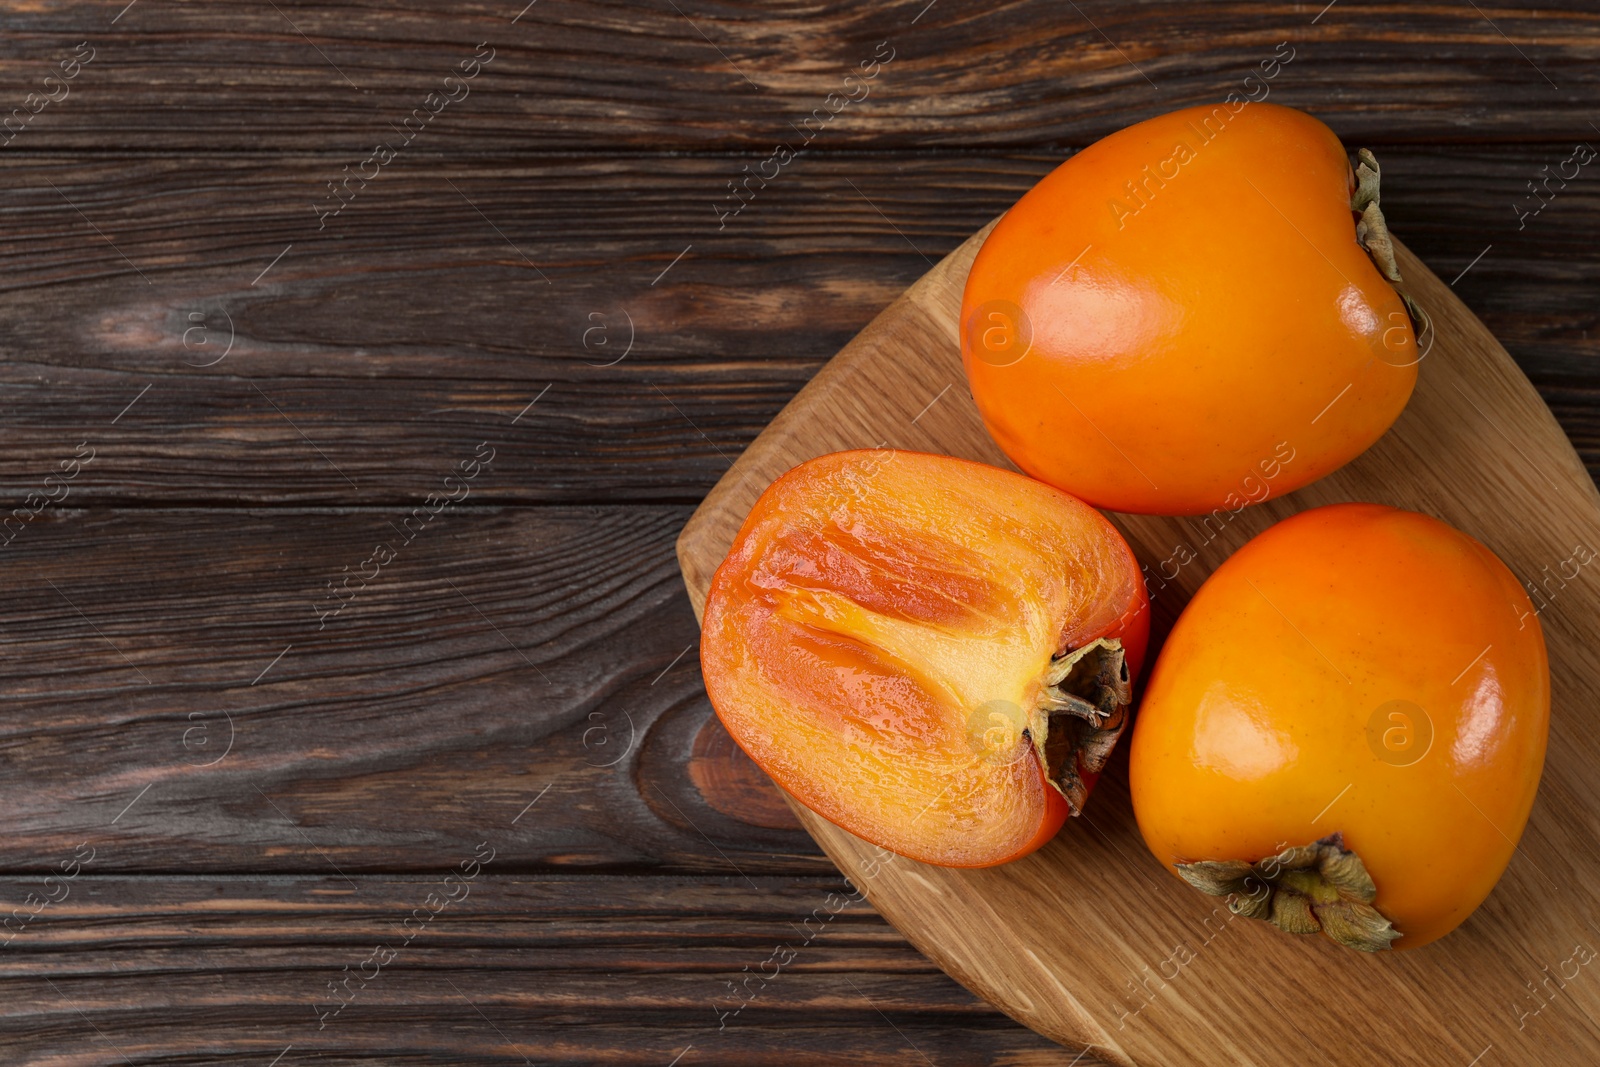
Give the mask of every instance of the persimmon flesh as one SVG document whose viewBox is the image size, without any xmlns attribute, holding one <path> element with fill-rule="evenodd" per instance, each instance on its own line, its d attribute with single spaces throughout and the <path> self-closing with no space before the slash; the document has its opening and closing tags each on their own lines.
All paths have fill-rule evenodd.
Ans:
<svg viewBox="0 0 1600 1067">
<path fill-rule="evenodd" d="M 1048 841 L 1083 801 L 1127 721 L 1130 681 L 1140 667 L 1148 632 L 1147 600 L 1138 565 L 1122 536 L 1097 511 L 1060 491 L 1008 471 L 942 456 L 885 450 L 836 453 L 806 462 L 778 479 L 759 498 L 714 577 L 704 611 L 701 661 L 710 701 L 731 735 L 778 784 L 810 809 L 864 839 L 911 858 L 945 866 L 981 867 L 1016 859 Z"/>
<path fill-rule="evenodd" d="M 1344 148 L 1329 127 L 1300 111 L 1271 104 L 1240 102 L 1175 110 L 1114 133 L 1066 160 L 1009 209 L 985 240 L 967 278 L 961 315 L 963 361 L 980 414 L 997 444 L 1025 471 L 1096 506 L 1126 512 L 1191 515 L 1238 508 L 1297 489 L 1347 463 L 1378 439 L 1400 414 L 1413 390 L 1420 355 L 1378 200 L 1376 162 L 1352 170 Z"/>
<path fill-rule="evenodd" d="M 1177 621 L 1152 672 L 1132 739 L 1130 769 L 1134 812 L 1150 850 L 1199 890 L 1231 897 L 1234 910 L 1298 933 L 1324 932 L 1346 946 L 1369 950 L 1423 946 L 1454 929 L 1484 900 L 1510 861 L 1534 801 L 1546 750 L 1550 694 L 1546 651 L 1537 614 L 1516 578 L 1487 547 L 1435 518 L 1376 504 L 1340 504 L 1305 511 L 1270 528 L 1240 549 L 1208 579 Z"/>
</svg>

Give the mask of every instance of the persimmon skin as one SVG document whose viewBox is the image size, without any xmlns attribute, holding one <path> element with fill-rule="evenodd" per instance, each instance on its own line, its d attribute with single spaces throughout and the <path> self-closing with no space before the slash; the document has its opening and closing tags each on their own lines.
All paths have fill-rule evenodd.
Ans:
<svg viewBox="0 0 1600 1067">
<path fill-rule="evenodd" d="M 836 453 L 806 462 L 775 481 L 758 499 L 711 584 L 704 613 L 701 658 L 708 696 L 731 736 L 782 788 L 817 813 L 870 842 L 917 860 L 948 866 L 988 867 L 1026 855 L 1051 839 L 1070 813 L 1067 799 L 1049 782 L 1023 725 L 1052 657 L 1103 638 L 1120 639 L 1130 671 L 1137 675 L 1148 636 L 1148 604 L 1139 568 L 1126 543 L 1101 514 L 1056 489 L 1008 471 L 943 456 L 886 450 Z"/>
<path fill-rule="evenodd" d="M 1344 148 L 1325 124 L 1297 110 L 1268 103 L 1180 109 L 1116 132 L 1066 160 L 1008 211 L 984 242 L 968 275 L 961 314 L 963 359 L 975 401 L 991 436 L 1021 469 L 1096 506 L 1124 512 L 1194 515 L 1272 498 L 1321 478 L 1359 455 L 1385 432 L 1404 408 L 1417 378 L 1417 342 L 1403 301 L 1357 242 L 1350 203 L 1354 180 Z"/>
<path fill-rule="evenodd" d="M 1341 504 L 1312 509 L 1279 523 L 1245 545 L 1207 580 L 1175 625 L 1154 667 L 1135 727 L 1130 756 L 1131 793 L 1138 823 L 1151 852 L 1166 866 L 1200 860 L 1259 860 L 1337 832 L 1364 863 L 1377 888 L 1376 907 L 1402 935 L 1393 948 L 1418 948 L 1453 930 L 1485 899 L 1507 866 L 1530 813 L 1542 771 L 1548 732 L 1550 689 L 1545 645 L 1535 610 L 1512 572 L 1481 543 L 1431 517 L 1375 504 Z"/>
</svg>

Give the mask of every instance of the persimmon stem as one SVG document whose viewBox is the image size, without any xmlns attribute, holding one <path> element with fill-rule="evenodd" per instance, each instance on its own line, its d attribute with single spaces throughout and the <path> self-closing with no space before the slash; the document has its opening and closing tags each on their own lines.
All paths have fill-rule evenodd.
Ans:
<svg viewBox="0 0 1600 1067">
<path fill-rule="evenodd" d="M 1380 207 L 1380 166 L 1370 149 L 1360 149 L 1357 154 L 1358 164 L 1356 169 L 1357 187 L 1351 198 L 1351 209 L 1359 215 L 1356 227 L 1356 239 L 1386 279 L 1393 283 L 1411 318 L 1414 329 L 1419 333 L 1427 328 L 1427 317 L 1416 300 L 1399 287 L 1403 280 L 1395 257 L 1393 240 Z"/>
<path fill-rule="evenodd" d="M 1381 171 L 1373 153 L 1367 149 L 1359 149 L 1356 172 L 1358 186 L 1351 199 L 1351 209 L 1360 216 L 1356 228 L 1356 238 L 1388 280 L 1399 284 L 1402 279 L 1395 257 L 1392 239 L 1380 207 L 1380 183 Z"/>
<path fill-rule="evenodd" d="M 1089 791 L 1082 775 L 1100 773 L 1127 724 L 1131 693 L 1131 680 L 1120 640 L 1102 638 L 1053 659 L 1043 676 L 1039 696 L 1029 718 L 1028 733 L 1050 783 L 1067 799 L 1073 815 L 1079 814 Z"/>
<path fill-rule="evenodd" d="M 1193 887 L 1208 895 L 1229 897 L 1228 907 L 1234 914 L 1264 920 L 1286 932 L 1301 934 L 1322 932 L 1342 946 L 1368 952 L 1385 950 L 1402 934 L 1375 908 L 1376 888 L 1360 857 L 1343 845 L 1342 834 L 1335 833 L 1310 844 L 1291 848 L 1255 863 L 1240 860 L 1206 861 L 1175 864 L 1178 873 Z"/>
</svg>

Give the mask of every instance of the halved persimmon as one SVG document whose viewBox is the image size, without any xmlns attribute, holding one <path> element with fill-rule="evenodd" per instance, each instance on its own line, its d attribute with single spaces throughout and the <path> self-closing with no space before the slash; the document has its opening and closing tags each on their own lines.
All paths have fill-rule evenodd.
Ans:
<svg viewBox="0 0 1600 1067">
<path fill-rule="evenodd" d="M 1148 631 L 1147 600 L 1138 565 L 1123 538 L 1100 513 L 1060 491 L 1008 471 L 942 456 L 884 450 L 843 452 L 808 461 L 778 479 L 760 496 L 713 580 L 704 613 L 701 658 L 709 698 L 731 735 L 780 786 L 818 814 L 871 842 L 917 860 L 949 866 L 987 867 L 1020 857 L 1047 842 L 1082 804 L 1128 719 L 1131 681 L 1142 662 Z"/>
</svg>

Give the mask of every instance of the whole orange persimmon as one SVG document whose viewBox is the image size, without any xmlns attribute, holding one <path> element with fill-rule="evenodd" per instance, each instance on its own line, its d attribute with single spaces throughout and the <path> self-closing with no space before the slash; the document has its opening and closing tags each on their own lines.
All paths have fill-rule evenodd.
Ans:
<svg viewBox="0 0 1600 1067">
<path fill-rule="evenodd" d="M 1131 745 L 1131 789 L 1137 821 L 1152 853 L 1198 889 L 1230 898 L 1232 910 L 1301 934 L 1321 931 L 1346 946 L 1368 950 L 1425 945 L 1454 929 L 1483 901 L 1509 863 L 1534 801 L 1546 751 L 1550 693 L 1546 650 L 1536 613 L 1518 581 L 1496 556 L 1476 540 L 1429 516 L 1372 504 L 1340 504 L 1306 511 L 1272 527 L 1245 545 L 1209 578 L 1176 623 L 1152 673 Z"/>
<path fill-rule="evenodd" d="M 999 221 L 980 249 L 966 283 L 961 315 L 963 359 L 976 404 L 993 438 L 1021 469 L 1098 507 L 1138 513 L 1191 514 L 1239 508 L 1301 487 L 1352 460 L 1381 436 L 1403 410 L 1415 384 L 1419 348 L 1378 202 L 1378 167 L 1368 152 L 1354 172 L 1340 141 L 1324 124 L 1300 111 L 1264 103 L 1236 102 L 1181 110 L 1133 125 L 1082 150 L 1043 179 Z"/>
<path fill-rule="evenodd" d="M 710 701 L 731 735 L 777 783 L 812 810 L 864 839 L 911 858 L 947 866 L 986 867 L 1020 857 L 1047 842 L 1082 804 L 1127 721 L 1131 679 L 1139 670 L 1148 634 L 1147 601 L 1138 565 L 1122 536 L 1096 511 L 1064 493 L 1014 473 L 949 457 L 885 450 L 843 452 L 808 461 L 778 479 L 760 496 L 713 580 L 704 612 L 701 660 Z"/>
</svg>

